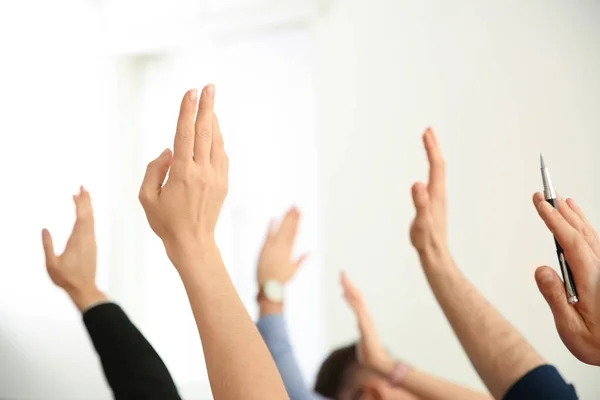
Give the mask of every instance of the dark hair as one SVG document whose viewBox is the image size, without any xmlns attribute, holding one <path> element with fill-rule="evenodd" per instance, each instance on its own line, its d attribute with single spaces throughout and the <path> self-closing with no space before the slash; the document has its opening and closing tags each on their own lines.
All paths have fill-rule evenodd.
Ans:
<svg viewBox="0 0 600 400">
<path fill-rule="evenodd" d="M 354 366 L 358 365 L 356 343 L 334 350 L 323 362 L 317 375 L 315 386 L 315 392 L 324 397 L 330 399 L 335 399 L 340 393 L 344 385 L 348 371 Z"/>
</svg>

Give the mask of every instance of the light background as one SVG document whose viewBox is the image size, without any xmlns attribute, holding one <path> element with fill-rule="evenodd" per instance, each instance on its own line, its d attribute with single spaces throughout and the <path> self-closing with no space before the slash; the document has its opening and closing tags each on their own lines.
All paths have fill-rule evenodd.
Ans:
<svg viewBox="0 0 600 400">
<path fill-rule="evenodd" d="M 541 186 L 537 156 L 543 151 L 560 194 L 575 197 L 598 227 L 596 162 L 600 123 L 600 7 L 593 1 L 466 2 L 373 0 L 369 1 L 125 1 L 28 0 L 0 5 L 1 66 L 0 71 L 0 135 L 3 152 L 0 162 L 5 181 L 0 213 L 0 399 L 106 399 L 110 396 L 79 316 L 59 289 L 54 288 L 44 272 L 39 233 L 42 227 L 50 228 L 60 250 L 74 222 L 70 196 L 82 182 L 92 191 L 100 252 L 99 282 L 126 310 L 164 358 L 187 399 L 210 398 L 197 334 L 180 283 L 146 224 L 136 196 L 145 164 L 171 142 L 179 100 L 186 89 L 212 81 L 217 85 L 219 115 L 231 161 L 231 190 L 219 228 L 219 237 L 232 278 L 250 312 L 255 315 L 254 262 L 268 221 L 295 203 L 304 211 L 298 250 L 310 252 L 310 259 L 288 291 L 288 317 L 292 338 L 309 383 L 327 350 L 356 338 L 355 323 L 342 300 L 336 277 L 345 268 L 364 292 L 385 342 L 398 356 L 443 377 L 478 388 L 483 388 L 434 300 L 407 238 L 413 211 L 408 189 L 414 180 L 426 178 L 426 165 L 419 135 L 428 124 L 436 128 L 448 163 L 449 233 L 453 255 L 464 273 L 566 378 L 574 383 L 582 399 L 597 398 L 598 369 L 582 365 L 567 352 L 554 330 L 550 314 L 532 279 L 536 265 L 555 262 L 553 243 L 531 206 L 530 195 Z"/>
</svg>

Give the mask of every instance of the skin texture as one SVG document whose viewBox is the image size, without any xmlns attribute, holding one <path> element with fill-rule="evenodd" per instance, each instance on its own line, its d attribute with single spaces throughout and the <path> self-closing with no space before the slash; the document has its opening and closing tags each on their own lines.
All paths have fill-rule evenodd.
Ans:
<svg viewBox="0 0 600 400">
<path fill-rule="evenodd" d="M 350 281 L 346 274 L 341 273 L 341 282 L 344 292 L 344 297 L 354 313 L 357 320 L 361 337 L 358 347 L 358 360 L 362 365 L 380 374 L 371 378 L 371 382 L 367 385 L 368 389 L 375 388 L 380 390 L 379 398 L 401 398 L 400 395 L 410 394 L 412 399 L 429 400 L 452 400 L 456 399 L 471 400 L 491 400 L 491 395 L 477 392 L 465 387 L 460 386 L 411 367 L 402 380 L 400 386 L 395 388 L 390 385 L 387 380 L 382 378 L 389 376 L 393 373 L 396 363 L 385 349 L 377 334 L 374 322 L 357 287 Z M 386 393 L 388 397 L 381 396 Z"/>
<path fill-rule="evenodd" d="M 212 392 L 215 399 L 284 399 L 288 398 L 281 378 L 266 346 L 241 301 L 226 270 L 214 238 L 214 229 L 228 190 L 228 171 L 229 165 L 219 124 L 214 111 L 215 87 L 209 84 L 203 89 L 198 104 L 198 92 L 194 89 L 187 92 L 182 101 L 174 141 L 173 153 L 168 149 L 148 165 L 139 196 L 150 226 L 163 241 L 167 254 L 180 276 L 187 293 L 202 343 Z"/>
<path fill-rule="evenodd" d="M 73 196 L 76 210 L 76 221 L 63 253 L 59 255 L 55 254 L 51 233 L 45 228 L 42 232 L 42 240 L 45 256 L 47 271 L 53 283 L 65 290 L 77 308 L 82 312 L 94 305 L 107 300 L 107 296 L 98 289 L 95 282 L 97 250 L 94 229 L 94 218 L 90 195 L 82 186 L 79 193 Z"/>
<path fill-rule="evenodd" d="M 536 270 L 535 277 L 539 290 L 546 300 L 554 317 L 556 328 L 563 342 L 575 357 L 584 363 L 600 366 L 600 238 L 580 207 L 571 199 L 557 199 L 558 211 L 550 206 L 544 199 L 543 194 L 538 192 L 533 195 L 533 203 L 541 218 L 564 250 L 565 257 L 571 269 L 578 293 L 579 302 L 574 305 L 568 304 L 563 283 L 554 269 L 547 266 L 540 267 Z"/>
<path fill-rule="evenodd" d="M 454 263 L 447 245 L 446 214 L 445 165 L 436 137 L 431 129 L 426 129 L 423 139 L 430 167 L 428 184 L 415 183 L 412 188 L 412 193 L 416 214 L 410 230 L 411 241 L 418 253 L 425 275 L 436 298 L 477 372 L 494 397 L 499 400 L 514 383 L 531 370 L 546 363 L 519 333 L 479 292 L 461 273 Z"/>
</svg>

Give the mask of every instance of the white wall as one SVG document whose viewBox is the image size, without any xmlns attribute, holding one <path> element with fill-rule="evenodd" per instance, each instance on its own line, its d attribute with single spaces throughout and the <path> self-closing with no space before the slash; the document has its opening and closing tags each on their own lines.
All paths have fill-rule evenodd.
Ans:
<svg viewBox="0 0 600 400">
<path fill-rule="evenodd" d="M 99 284 L 105 290 L 108 280 L 106 261 L 108 246 L 106 217 L 108 213 L 106 197 L 110 186 L 104 173 L 107 164 L 106 93 L 109 81 L 105 63 L 97 51 L 98 43 L 93 15 L 87 5 L 79 1 L 63 0 L 56 2 L 30 1 L 2 3 L 0 7 L 0 36 L 2 40 L 2 66 L 0 70 L 0 143 L 3 154 L 0 158 L 0 168 L 3 174 L 0 207 L 0 371 L 0 399 L 96 399 L 109 397 L 96 356 L 87 336 L 80 315 L 63 292 L 52 284 L 45 271 L 41 242 L 41 229 L 46 226 L 53 234 L 57 251 L 61 252 L 74 221 L 74 205 L 71 197 L 83 183 L 92 193 L 96 213 L 99 254 Z"/>
<path fill-rule="evenodd" d="M 365 293 L 384 340 L 398 356 L 432 372 L 475 387 L 483 387 L 459 345 L 430 292 L 408 238 L 408 228 L 414 213 L 409 191 L 413 181 L 426 179 L 426 161 L 419 134 L 430 124 L 437 129 L 448 165 L 449 231 L 452 253 L 463 272 L 549 361 L 558 365 L 566 378 L 575 383 L 582 398 L 597 398 L 599 370 L 577 362 L 560 343 L 549 311 L 534 282 L 533 270 L 542 263 L 556 264 L 553 242 L 531 204 L 530 195 L 540 189 L 539 152 L 544 152 L 557 188 L 564 196 L 573 195 L 600 229 L 597 150 L 600 146 L 600 53 L 598 49 L 600 8 L 597 2 L 537 1 L 470 2 L 373 0 L 337 1 L 328 16 L 320 20 L 314 31 L 319 47 L 316 56 L 317 116 L 320 144 L 320 188 L 323 203 L 327 300 L 327 342 L 331 347 L 356 338 L 355 324 L 337 288 L 337 272 L 344 267 Z"/>
</svg>

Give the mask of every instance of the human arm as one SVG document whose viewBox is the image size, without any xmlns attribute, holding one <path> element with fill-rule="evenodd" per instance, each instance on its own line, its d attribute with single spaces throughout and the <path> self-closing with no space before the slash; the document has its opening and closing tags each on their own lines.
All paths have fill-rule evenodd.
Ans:
<svg viewBox="0 0 600 400">
<path fill-rule="evenodd" d="M 511 387 L 531 371 L 545 364 L 544 360 L 521 335 L 483 296 L 462 274 L 456 266 L 447 247 L 446 232 L 446 208 L 445 165 L 437 141 L 431 129 L 427 129 L 423 138 L 430 166 L 429 181 L 427 185 L 420 183 L 413 184 L 412 193 L 417 215 L 411 227 L 411 240 L 418 253 L 425 275 L 436 298 L 473 365 L 494 398 L 501 399 Z"/>
<path fill-rule="evenodd" d="M 395 361 L 384 348 L 377 333 L 374 322 L 358 289 L 349 279 L 346 274 L 342 272 L 341 279 L 345 299 L 353 311 L 357 320 L 361 337 L 357 347 L 358 353 L 358 359 L 361 364 L 389 379 L 394 384 L 406 390 L 421 400 L 451 400 L 455 399 L 470 400 L 491 400 L 490 395 L 475 391 L 466 387 L 455 384 L 415 368 L 406 364 Z"/>
<path fill-rule="evenodd" d="M 214 230 L 228 187 L 228 159 L 225 153 L 223 140 L 216 116 L 213 111 L 214 99 L 214 86 L 209 85 L 203 89 L 199 103 L 196 89 L 187 92 L 182 101 L 174 142 L 174 151 L 166 150 L 148 166 L 139 197 L 151 228 L 163 241 L 167 254 L 180 276 L 188 296 L 203 347 L 206 365 L 214 399 L 287 399 L 284 386 L 266 346 L 240 299 L 225 268 L 220 252 L 214 240 Z"/>
<path fill-rule="evenodd" d="M 297 363 L 287 330 L 284 317 L 285 300 L 271 300 L 264 292 L 263 288 L 266 282 L 274 282 L 282 287 L 288 283 L 295 275 L 306 256 L 302 256 L 296 259 L 292 258 L 293 248 L 298 228 L 300 212 L 293 206 L 285 214 L 279 226 L 272 222 L 269 227 L 260 254 L 257 267 L 257 284 L 259 288 L 258 302 L 260 317 L 256 324 L 270 352 L 274 359 L 289 396 L 293 400 L 303 400 L 320 398 L 308 388 Z"/>
<path fill-rule="evenodd" d="M 113 391 L 116 400 L 126 400 L 139 398 L 161 400 L 180 400 L 176 386 L 166 366 L 152 346 L 130 320 L 125 313 L 116 303 L 107 302 L 93 306 L 83 314 L 83 319 L 95 349 L 100 358 L 106 378 Z"/>
<path fill-rule="evenodd" d="M 132 323 L 120 307 L 108 301 L 107 296 L 98 289 L 95 282 L 96 262 L 96 248 L 93 212 L 89 193 L 82 187 L 79 194 L 74 196 L 76 207 L 76 222 L 63 254 L 59 256 L 55 254 L 50 233 L 44 229 L 42 236 L 48 273 L 55 284 L 64 289 L 83 316 L 83 320 L 103 367 L 105 376 L 116 400 L 125 400 L 137 398 L 164 400 L 180 400 L 174 381 L 167 368 L 152 346 Z"/>
<path fill-rule="evenodd" d="M 260 318 L 256 325 L 274 359 L 291 400 L 313 400 L 322 398 L 310 390 L 305 381 L 296 360 L 294 353 L 288 334 L 283 314 L 283 310 L 275 310 L 269 305 L 263 305 L 260 306 Z"/>
</svg>

